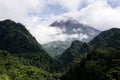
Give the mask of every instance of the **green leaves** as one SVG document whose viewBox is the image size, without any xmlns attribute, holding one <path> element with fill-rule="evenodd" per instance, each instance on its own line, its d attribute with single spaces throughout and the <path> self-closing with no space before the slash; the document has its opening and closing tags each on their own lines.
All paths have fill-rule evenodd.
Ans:
<svg viewBox="0 0 120 80">
<path fill-rule="evenodd" d="M 119 80 L 120 78 L 120 55 L 119 51 L 109 48 L 111 49 L 105 49 L 97 48 L 99 49 L 94 49 L 91 53 L 87 53 L 89 54 L 79 62 L 78 65 L 72 65 L 76 67 L 72 68 L 72 70 L 68 71 L 62 78 L 62 80 L 114 80 L 112 79 Z"/>
<path fill-rule="evenodd" d="M 0 80 L 54 80 L 54 75 L 46 71 L 41 68 L 38 68 L 34 66 L 27 66 L 22 63 L 18 58 L 12 55 L 6 51 L 0 51 Z"/>
</svg>

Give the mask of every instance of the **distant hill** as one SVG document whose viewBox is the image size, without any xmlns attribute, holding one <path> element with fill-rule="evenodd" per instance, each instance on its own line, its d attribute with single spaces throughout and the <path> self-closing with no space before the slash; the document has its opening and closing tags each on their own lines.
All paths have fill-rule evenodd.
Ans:
<svg viewBox="0 0 120 80">
<path fill-rule="evenodd" d="M 62 30 L 64 30 L 63 33 L 64 34 L 66 34 L 70 36 L 72 36 L 67 39 L 68 40 L 62 41 L 57 41 L 51 42 L 44 44 L 43 45 L 46 51 L 50 52 L 52 54 L 50 54 L 54 59 L 54 57 L 60 55 L 58 54 L 63 54 L 61 53 L 65 51 L 65 48 L 66 50 L 69 46 L 70 48 L 70 46 L 74 40 L 78 40 L 82 42 L 89 42 L 91 40 L 101 32 L 101 31 L 98 30 L 93 28 L 93 27 L 86 25 L 82 24 L 76 20 L 75 20 L 71 18 L 66 18 L 68 19 L 63 20 L 65 19 L 57 21 L 54 22 L 49 26 L 59 28 Z"/>
<path fill-rule="evenodd" d="M 69 46 L 70 48 L 71 42 L 72 41 L 53 41 L 55 42 L 50 42 L 42 45 L 43 47 L 49 54 L 51 56 L 55 59 L 59 59 L 58 58 Z"/>
</svg>

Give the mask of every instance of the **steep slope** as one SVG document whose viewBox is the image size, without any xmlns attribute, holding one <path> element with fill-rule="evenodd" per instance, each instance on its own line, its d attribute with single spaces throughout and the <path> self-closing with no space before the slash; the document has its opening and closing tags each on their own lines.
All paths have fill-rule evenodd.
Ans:
<svg viewBox="0 0 120 80">
<path fill-rule="evenodd" d="M 63 53 L 59 59 L 63 64 L 68 64 L 72 63 L 75 58 L 80 55 L 84 53 L 88 53 L 92 50 L 98 48 L 114 48 L 118 50 L 120 50 L 120 29 L 116 28 L 112 28 L 112 29 L 105 31 L 104 31 L 101 33 L 88 43 L 83 43 L 83 45 L 79 44 L 81 42 L 77 41 L 75 45 L 71 45 L 71 47 L 69 48 L 64 52 Z M 67 60 L 68 58 L 69 60 L 70 61 Z M 71 57 L 72 55 L 72 59 Z"/>
<path fill-rule="evenodd" d="M 97 36 L 91 41 L 88 43 L 90 44 L 96 48 L 101 47 L 99 46 L 104 47 L 111 47 L 119 50 L 120 48 L 120 29 L 116 28 L 112 28 L 112 29 L 105 31 L 104 31 L 99 35 Z"/>
<path fill-rule="evenodd" d="M 6 50 L 13 54 L 14 55 L 20 58 L 22 62 L 23 62 L 27 65 L 38 66 L 36 67 L 41 67 L 46 70 L 52 70 L 56 68 L 56 61 L 53 60 L 46 52 L 31 34 L 26 30 L 25 26 L 23 26 L 23 25 L 19 23 L 15 23 L 14 21 L 8 20 L 3 20 L 5 21 L 1 21 L 0 24 L 0 49 L 2 50 Z"/>
<path fill-rule="evenodd" d="M 116 51 L 115 49 L 102 49 L 98 48 L 100 49 L 96 49 L 92 51 L 92 52 L 87 55 L 87 57 L 82 59 L 77 65 L 73 65 L 68 71 L 62 78 L 61 80 L 120 80 L 120 51 Z"/>
<path fill-rule="evenodd" d="M 71 63 L 72 63 L 73 60 L 78 56 L 83 54 L 87 54 L 86 53 L 91 51 L 92 50 L 92 46 L 88 45 L 90 44 L 79 42 L 81 41 L 75 40 L 77 41 L 73 41 L 73 42 L 69 48 L 64 52 L 63 53 L 60 57 L 59 59 L 60 63 L 61 61 L 63 65 L 67 66 Z"/>
<path fill-rule="evenodd" d="M 82 42 L 88 42 L 94 38 L 94 37 L 100 33 L 100 31 L 95 29 L 90 26 L 82 24 L 75 20 L 71 18 L 66 18 L 68 19 L 63 20 L 65 19 L 58 21 L 56 21 L 50 25 L 51 27 L 60 28 L 62 31 L 63 29 L 63 34 L 65 34 L 69 36 L 67 39 L 68 40 L 62 41 L 61 42 L 59 41 L 57 41 L 44 44 L 45 49 L 50 52 L 54 54 L 51 55 L 54 57 L 54 55 L 58 55 L 63 53 L 60 53 L 66 50 L 64 49 L 66 49 L 71 45 L 74 40 L 78 40 Z M 61 52 L 56 53 L 60 48 L 61 50 Z M 48 47 L 47 45 L 52 45 Z M 60 44 L 55 44 L 58 43 L 59 43 L 60 42 Z M 65 46 L 60 46 L 63 45 Z M 56 47 L 52 47 L 55 46 L 56 46 Z M 57 47 L 57 49 L 55 48 Z M 55 50 L 55 54 L 54 52 Z"/>
<path fill-rule="evenodd" d="M 45 52 L 42 48 L 40 44 L 38 44 L 34 37 L 25 29 L 25 26 L 21 25 L 23 24 L 12 22 L 14 21 L 8 20 L 4 20 L 6 21 L 1 21 L 0 24 L 0 49 L 10 51 L 8 52 L 15 53 L 21 53 L 34 52 L 39 51 L 45 53 Z"/>
<path fill-rule="evenodd" d="M 101 33 L 88 43 L 88 44 L 92 46 L 92 51 L 90 52 L 87 51 L 87 56 L 81 57 L 80 55 L 78 56 L 77 57 L 77 61 L 78 59 L 77 63 L 73 63 L 76 62 L 75 59 L 76 57 L 74 57 L 74 60 L 72 62 L 72 67 L 70 67 L 66 74 L 63 75 L 61 79 L 64 80 L 114 80 L 112 79 L 119 80 L 120 78 L 120 42 L 119 44 L 120 40 L 120 29 L 116 28 L 112 28 L 112 29 L 105 31 L 104 31 Z M 75 51 L 71 52 L 73 53 L 77 52 Z M 77 43 L 79 43 L 78 41 L 76 44 L 77 47 Z M 88 50 L 90 49 L 85 48 Z M 74 48 L 77 49 L 79 48 Z"/>
</svg>

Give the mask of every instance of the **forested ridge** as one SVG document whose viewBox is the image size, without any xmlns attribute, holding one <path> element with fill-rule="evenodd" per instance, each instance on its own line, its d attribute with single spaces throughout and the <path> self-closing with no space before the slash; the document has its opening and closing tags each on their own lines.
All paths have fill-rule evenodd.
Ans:
<svg viewBox="0 0 120 80">
<path fill-rule="evenodd" d="M 9 20 L 3 20 L 5 21 L 0 21 L 0 80 L 120 80 L 120 29 L 116 28 L 113 28 L 109 30 L 101 32 L 101 33 L 89 42 L 88 43 L 82 42 L 78 40 L 72 42 L 71 46 L 62 53 L 57 60 L 48 55 L 48 54 L 43 48 L 29 32 L 25 27 L 25 26 L 19 23 Z"/>
</svg>

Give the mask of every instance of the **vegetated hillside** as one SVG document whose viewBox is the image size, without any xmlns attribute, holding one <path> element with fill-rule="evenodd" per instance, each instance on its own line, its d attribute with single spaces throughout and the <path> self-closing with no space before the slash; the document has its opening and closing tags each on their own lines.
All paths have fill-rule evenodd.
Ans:
<svg viewBox="0 0 120 80">
<path fill-rule="evenodd" d="M 19 23 L 15 23 L 14 21 L 9 20 L 5 20 L 0 22 L 0 49 L 3 50 L 9 51 L 10 53 L 20 58 L 23 63 L 24 61 L 24 64 L 29 65 L 40 67 L 46 70 L 51 71 L 56 69 L 57 68 L 56 66 L 57 62 L 52 59 L 46 52 L 42 47 L 36 40 L 28 31 L 23 25 Z"/>
<path fill-rule="evenodd" d="M 112 28 L 112 29 L 105 31 L 104 31 L 99 35 L 94 38 L 94 39 L 89 42 L 89 44 L 90 44 L 96 48 L 100 47 L 98 46 L 106 47 L 110 47 L 120 50 L 120 29 L 116 28 Z"/>
<path fill-rule="evenodd" d="M 59 59 L 65 68 L 62 67 L 58 62 L 51 58 L 38 42 L 36 40 L 26 29 L 23 25 L 19 23 L 15 23 L 14 21 L 8 20 L 3 20 L 5 21 L 0 21 L 0 80 L 59 80 L 59 78 L 62 80 L 120 80 L 120 29 L 115 28 L 105 31 L 101 33 L 88 43 L 84 43 L 79 41 L 79 40 L 74 41 L 70 47 L 59 57 Z M 60 70 L 65 74 L 58 73 Z"/>
<path fill-rule="evenodd" d="M 68 71 L 62 78 L 62 80 L 120 80 L 120 51 L 118 51 L 114 49 L 110 48 L 112 49 L 103 49 L 97 48 L 99 49 L 96 49 L 89 53 L 88 54 L 86 58 L 82 58 L 80 62 L 76 65 L 73 65 Z"/>
<path fill-rule="evenodd" d="M 0 24 L 0 49 L 10 51 L 8 52 L 15 53 L 23 53 L 32 52 L 30 53 L 40 51 L 41 53 L 45 53 L 45 52 L 41 46 L 42 45 L 38 44 L 34 37 L 26 30 L 25 26 L 23 26 L 23 25 L 19 23 L 15 23 L 14 21 L 8 20 L 3 20 L 5 21 L 1 21 Z"/>
<path fill-rule="evenodd" d="M 119 80 L 120 78 L 120 50 L 119 52 L 120 48 L 120 29 L 114 28 L 111 29 L 103 32 L 97 36 L 87 44 L 92 46 L 91 51 L 88 51 L 90 50 L 84 47 L 84 48 L 88 50 L 86 50 L 87 56 L 83 56 L 83 58 L 80 52 L 77 53 L 80 54 L 76 56 L 72 62 L 71 61 L 72 66 L 62 78 L 62 80 Z M 73 49 L 74 47 L 71 49 L 75 51 L 66 54 L 66 55 L 68 54 L 75 53 L 77 49 L 78 52 L 81 48 L 79 49 L 75 47 L 75 49 Z M 78 41 L 76 44 L 77 47 L 77 43 L 79 43 Z"/>
<path fill-rule="evenodd" d="M 67 65 L 66 66 L 70 64 L 71 62 L 72 64 L 72 60 L 73 61 L 75 57 L 79 56 L 81 54 L 86 54 L 86 53 L 91 51 L 92 47 L 86 43 L 83 43 L 77 40 L 75 41 L 73 41 L 72 45 L 69 47 L 71 48 L 69 48 L 64 52 L 63 53 L 59 58 L 59 61 L 61 61 L 63 65 Z"/>
<path fill-rule="evenodd" d="M 106 31 L 104 31 L 101 33 L 88 43 L 82 43 L 78 41 L 77 41 L 75 45 L 71 45 L 71 47 L 66 50 L 61 56 L 59 59 L 63 64 L 68 64 L 68 65 L 73 62 L 74 59 L 78 56 L 85 53 L 88 53 L 92 50 L 96 48 L 102 47 L 103 48 L 114 48 L 118 50 L 120 49 L 120 29 L 114 28 L 111 29 Z"/>
<path fill-rule="evenodd" d="M 9 52 L 0 50 L 0 80 L 56 80 L 54 77 L 54 75 L 48 72 L 43 70 L 43 69 L 35 67 L 36 66 L 30 66 L 30 65 L 28 66 L 24 65 L 18 58 L 14 56 L 10 53 Z"/>
<path fill-rule="evenodd" d="M 66 66 L 66 67 L 70 65 L 77 56 L 86 54 L 92 50 L 94 48 L 92 46 L 86 43 L 81 42 L 77 40 L 75 41 L 73 41 L 73 42 L 69 48 L 64 52 L 63 53 L 59 58 L 58 60 L 65 66 Z"/>
<path fill-rule="evenodd" d="M 91 40 L 101 32 L 101 31 L 98 30 L 93 28 L 93 27 L 83 24 L 82 24 L 76 20 L 67 17 L 67 19 L 59 20 L 54 22 L 50 25 L 51 27 L 60 28 L 62 31 L 63 29 L 63 34 L 65 34 L 69 36 L 65 41 L 57 41 L 51 42 L 44 44 L 43 45 L 46 51 L 48 51 L 50 55 L 54 58 L 56 58 L 56 55 L 58 60 L 58 55 L 62 54 L 65 50 L 65 49 L 69 48 L 72 43 L 74 40 L 78 40 L 82 42 L 89 42 Z"/>
</svg>

